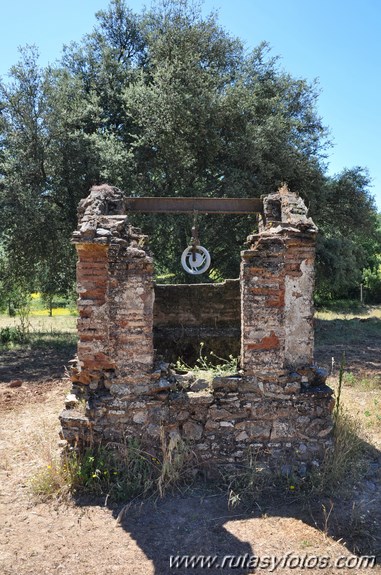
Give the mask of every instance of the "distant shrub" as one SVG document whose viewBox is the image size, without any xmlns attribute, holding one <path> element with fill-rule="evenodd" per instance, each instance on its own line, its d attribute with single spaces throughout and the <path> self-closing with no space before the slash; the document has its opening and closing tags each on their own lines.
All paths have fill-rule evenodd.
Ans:
<svg viewBox="0 0 381 575">
<path fill-rule="evenodd" d="M 19 326 L 13 327 L 8 326 L 0 329 L 0 345 L 6 345 L 14 343 L 24 343 L 26 340 L 26 334 L 21 330 Z"/>
<path fill-rule="evenodd" d="M 378 267 L 373 269 L 368 269 L 364 270 L 363 275 L 364 283 L 366 290 L 366 299 L 367 303 L 381 303 L 381 262 Z"/>
</svg>

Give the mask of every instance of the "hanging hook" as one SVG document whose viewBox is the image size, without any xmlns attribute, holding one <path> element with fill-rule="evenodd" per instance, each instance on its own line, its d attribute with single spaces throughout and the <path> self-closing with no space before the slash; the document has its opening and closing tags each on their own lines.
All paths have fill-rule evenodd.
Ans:
<svg viewBox="0 0 381 575">
<path fill-rule="evenodd" d="M 198 234 L 197 218 L 198 214 L 197 210 L 193 210 L 193 222 L 191 244 L 184 251 L 181 258 L 181 263 L 184 270 L 191 275 L 198 275 L 205 272 L 210 267 L 210 256 L 208 251 L 200 245 Z"/>
<path fill-rule="evenodd" d="M 193 212 L 193 217 L 192 236 L 192 246 L 196 241 L 198 245 L 199 244 L 198 231 L 198 227 L 197 223 L 198 217 L 198 213 L 195 209 Z"/>
<path fill-rule="evenodd" d="M 198 214 L 197 210 L 193 210 L 193 218 L 192 235 L 191 242 L 192 258 L 195 262 L 197 249 L 200 244 L 197 224 Z"/>
</svg>

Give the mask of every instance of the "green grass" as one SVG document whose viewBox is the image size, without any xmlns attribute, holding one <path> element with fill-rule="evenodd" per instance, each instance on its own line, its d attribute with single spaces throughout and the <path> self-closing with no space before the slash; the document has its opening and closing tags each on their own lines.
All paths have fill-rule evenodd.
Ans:
<svg viewBox="0 0 381 575">
<path fill-rule="evenodd" d="M 68 315 L 66 316 L 33 316 L 29 317 L 27 332 L 20 330 L 20 325 L 19 318 L 5 315 L 0 315 L 0 349 L 6 349 L 18 347 L 26 347 L 34 349 L 51 347 L 58 348 L 69 346 L 73 346 L 77 340 L 76 317 Z"/>
<path fill-rule="evenodd" d="M 319 313 L 315 322 L 316 344 L 355 344 L 359 342 L 367 342 L 371 343 L 376 339 L 381 340 L 381 317 L 371 317 L 362 319 L 357 317 L 351 318 L 340 318 L 332 317 L 323 319 Z"/>
<path fill-rule="evenodd" d="M 317 319 L 326 320 L 333 320 L 337 319 L 348 320 L 356 318 L 363 319 L 376 318 L 381 319 L 381 305 L 375 306 L 364 305 L 359 302 L 353 302 L 349 300 L 347 301 L 342 301 L 334 302 L 329 306 L 325 306 L 317 309 L 315 316 Z"/>
</svg>

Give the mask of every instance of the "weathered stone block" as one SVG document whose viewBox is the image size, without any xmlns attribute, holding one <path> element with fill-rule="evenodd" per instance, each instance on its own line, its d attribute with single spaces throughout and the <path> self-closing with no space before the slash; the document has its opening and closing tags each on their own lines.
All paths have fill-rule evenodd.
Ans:
<svg viewBox="0 0 381 575">
<path fill-rule="evenodd" d="M 184 423 L 183 428 L 183 432 L 186 439 L 189 439 L 193 441 L 198 440 L 202 437 L 203 433 L 203 426 L 192 421 L 188 421 Z"/>
</svg>

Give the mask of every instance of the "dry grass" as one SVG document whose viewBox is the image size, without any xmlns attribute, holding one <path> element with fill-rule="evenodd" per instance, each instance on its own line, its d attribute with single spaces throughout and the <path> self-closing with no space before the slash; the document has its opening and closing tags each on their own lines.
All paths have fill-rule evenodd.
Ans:
<svg viewBox="0 0 381 575">
<path fill-rule="evenodd" d="M 348 375 L 346 374 L 341 392 L 341 400 L 342 404 L 345 409 L 357 423 L 365 438 L 379 450 L 381 447 L 381 377 L 366 377 L 350 375 L 348 383 Z M 337 390 L 337 379 L 332 377 L 327 381 L 330 386 Z"/>
<path fill-rule="evenodd" d="M 381 319 L 381 306 L 380 305 L 376 306 L 360 306 L 355 310 L 353 311 L 349 309 L 342 309 L 334 310 L 322 309 L 315 312 L 315 316 L 317 319 L 326 320 L 344 319 L 348 320 L 357 318 L 361 319 L 365 319 L 374 318 Z"/>
<path fill-rule="evenodd" d="M 49 395 L 45 397 L 42 406 L 40 401 L 16 405 L 10 410 L 1 414 L 0 428 L 3 447 L 4 447 L 0 465 L 0 470 L 8 475 L 16 476 L 21 483 L 29 488 L 31 477 L 35 474 L 37 469 L 49 469 L 59 457 L 60 449 L 58 444 L 60 427 L 58 417 L 63 405 L 63 398 L 70 385 L 61 383 L 53 385 Z"/>
<path fill-rule="evenodd" d="M 64 316 L 57 316 L 49 317 L 44 315 L 40 316 L 34 315 L 29 318 L 31 333 L 76 333 L 76 317 L 68 315 Z M 16 317 L 10 317 L 7 315 L 0 315 L 0 329 L 6 327 L 16 327 L 19 323 L 19 319 Z"/>
</svg>

